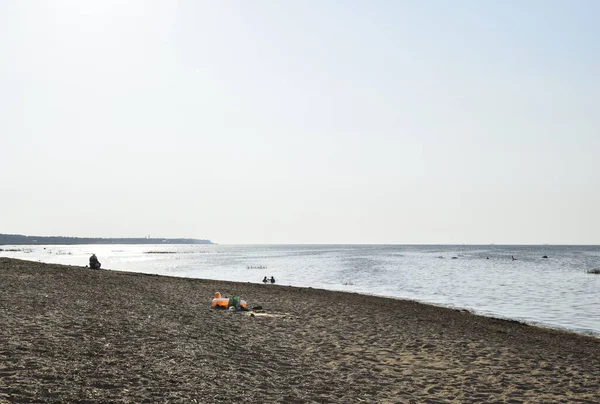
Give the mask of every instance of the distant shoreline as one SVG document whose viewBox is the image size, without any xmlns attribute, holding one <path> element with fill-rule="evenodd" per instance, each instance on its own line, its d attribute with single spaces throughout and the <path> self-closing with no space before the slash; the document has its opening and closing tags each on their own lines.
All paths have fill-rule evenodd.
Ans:
<svg viewBox="0 0 600 404">
<path fill-rule="evenodd" d="M 0 234 L 0 245 L 74 245 L 97 244 L 214 244 L 210 240 L 187 238 L 92 238 L 53 236 L 30 236 L 10 234 Z"/>
</svg>

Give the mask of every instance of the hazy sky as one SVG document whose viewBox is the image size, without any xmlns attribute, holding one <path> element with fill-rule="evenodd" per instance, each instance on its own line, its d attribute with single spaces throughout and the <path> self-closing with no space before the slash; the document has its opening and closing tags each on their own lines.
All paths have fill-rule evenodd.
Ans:
<svg viewBox="0 0 600 404">
<path fill-rule="evenodd" d="M 205 237 L 219 243 L 518 243 L 600 244 L 600 1 L 421 1 L 186 1 L 64 0 L 42 1 L 0 0 L 0 233 L 112 237 Z"/>
</svg>

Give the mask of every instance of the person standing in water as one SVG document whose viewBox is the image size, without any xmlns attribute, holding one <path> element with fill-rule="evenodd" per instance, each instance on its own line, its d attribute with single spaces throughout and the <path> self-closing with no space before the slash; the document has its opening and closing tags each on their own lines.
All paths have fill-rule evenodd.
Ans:
<svg viewBox="0 0 600 404">
<path fill-rule="evenodd" d="M 275 283 L 275 279 L 272 275 L 270 279 L 271 284 L 274 284 Z"/>
</svg>

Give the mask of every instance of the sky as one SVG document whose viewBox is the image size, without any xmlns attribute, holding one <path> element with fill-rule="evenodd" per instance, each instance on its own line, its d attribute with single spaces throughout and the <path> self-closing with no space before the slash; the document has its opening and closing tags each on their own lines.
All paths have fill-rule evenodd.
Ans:
<svg viewBox="0 0 600 404">
<path fill-rule="evenodd" d="M 600 24 L 600 2 L 579 0 L 363 1 L 292 0 L 220 1 L 64 0 L 42 1 L 0 0 L 0 233 L 96 237 L 194 237 L 224 244 L 300 243 L 471 244 L 600 244 Z"/>
</svg>

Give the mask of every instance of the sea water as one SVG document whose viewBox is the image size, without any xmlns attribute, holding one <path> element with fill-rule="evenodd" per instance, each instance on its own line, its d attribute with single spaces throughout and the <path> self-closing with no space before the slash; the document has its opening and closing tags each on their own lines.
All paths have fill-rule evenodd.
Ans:
<svg viewBox="0 0 600 404">
<path fill-rule="evenodd" d="M 409 299 L 451 307 L 471 310 L 476 313 L 600 336 L 600 275 L 589 274 L 587 270 L 600 268 L 600 246 L 557 246 L 381 245 L 151 245 L 0 246 L 0 256 L 52 263 L 85 266 L 92 252 L 97 255 L 104 269 L 131 271 L 164 275 L 260 283 L 265 276 L 275 278 L 278 284 L 338 290 Z"/>
</svg>

